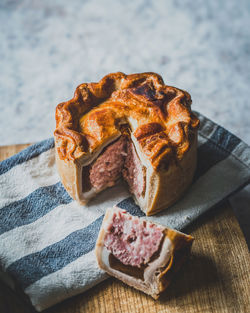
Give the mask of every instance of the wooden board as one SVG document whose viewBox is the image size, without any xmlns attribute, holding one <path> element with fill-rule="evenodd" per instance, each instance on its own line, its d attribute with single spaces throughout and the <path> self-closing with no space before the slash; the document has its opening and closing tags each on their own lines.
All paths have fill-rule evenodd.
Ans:
<svg viewBox="0 0 250 313">
<path fill-rule="evenodd" d="M 183 267 L 169 287 L 157 302 L 148 296 L 127 286 L 116 279 L 110 278 L 82 294 L 67 300 L 45 311 L 47 313 L 81 313 L 85 312 L 104 313 L 128 312 L 159 313 L 163 312 L 174 313 L 222 312 L 237 313 L 250 312 L 250 265 L 248 248 L 241 230 L 228 202 L 224 202 L 203 216 L 190 227 L 186 231 L 195 237 L 191 258 Z M 25 313 L 33 312 L 32 307 L 24 301 L 23 297 L 15 293 L 8 287 L 0 282 L 0 312 Z M 10 156 L 28 145 L 15 145 L 17 146 L 0 147 L 0 160 Z"/>
</svg>

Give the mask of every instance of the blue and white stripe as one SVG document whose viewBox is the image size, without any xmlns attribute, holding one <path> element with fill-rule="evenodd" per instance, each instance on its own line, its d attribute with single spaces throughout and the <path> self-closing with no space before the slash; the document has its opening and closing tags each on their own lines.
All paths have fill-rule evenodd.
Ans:
<svg viewBox="0 0 250 313">
<path fill-rule="evenodd" d="M 53 138 L 34 145 L 0 164 L 0 262 L 3 269 L 17 280 L 36 308 L 40 311 L 64 299 L 88 289 L 107 277 L 97 266 L 93 250 L 106 207 L 116 204 L 127 210 L 132 214 L 142 216 L 144 215 L 134 203 L 122 183 L 102 193 L 86 207 L 81 206 L 71 199 L 61 184 L 55 167 Z M 182 229 L 207 210 L 249 182 L 250 176 L 250 148 L 239 139 L 224 129 L 197 113 L 201 121 L 198 152 L 198 165 L 193 185 L 182 199 L 168 210 L 150 218 L 155 221 L 177 229 Z"/>
</svg>

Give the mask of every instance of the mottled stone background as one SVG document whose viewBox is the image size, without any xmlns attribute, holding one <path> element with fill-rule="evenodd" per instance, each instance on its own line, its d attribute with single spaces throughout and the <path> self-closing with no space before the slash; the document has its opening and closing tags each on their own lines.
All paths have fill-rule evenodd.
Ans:
<svg viewBox="0 0 250 313">
<path fill-rule="evenodd" d="M 59 1 L 45 0 L 41 1 L 1 0 L 0 5 L 0 131 L 0 145 L 19 143 L 34 142 L 51 136 L 54 128 L 54 109 L 57 104 L 72 97 L 75 87 L 82 82 L 96 81 L 109 72 L 122 71 L 126 73 L 152 71 L 160 73 L 167 83 L 188 90 L 193 97 L 193 107 L 222 125 L 250 144 L 250 102 L 249 98 L 250 84 L 250 0 L 235 0 L 189 1 L 185 0 L 159 1 L 129 1 L 119 0 L 89 1 L 77 0 L 73 1 L 63 0 Z"/>
</svg>

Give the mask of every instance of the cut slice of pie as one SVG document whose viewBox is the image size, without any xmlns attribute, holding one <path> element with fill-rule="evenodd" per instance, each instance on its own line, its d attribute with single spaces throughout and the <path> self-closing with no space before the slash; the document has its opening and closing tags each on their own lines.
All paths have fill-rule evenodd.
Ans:
<svg viewBox="0 0 250 313">
<path fill-rule="evenodd" d="M 57 167 L 63 184 L 70 195 L 76 200 L 83 204 L 100 192 L 108 187 L 113 186 L 121 177 L 127 182 L 136 202 L 147 215 L 152 215 L 168 207 L 177 200 L 191 183 L 196 165 L 198 119 L 191 111 L 191 99 L 188 93 L 174 87 L 166 86 L 160 76 L 154 73 L 147 73 L 127 75 L 120 73 L 106 75 L 99 83 L 80 84 L 77 88 L 73 99 L 58 105 L 56 111 L 56 129 L 54 133 L 55 139 Z"/>
<path fill-rule="evenodd" d="M 166 289 L 170 282 L 174 273 L 179 269 L 190 253 L 193 237 L 182 233 L 145 220 L 131 215 L 116 206 L 107 210 L 100 230 L 95 249 L 97 259 L 99 266 L 109 274 L 121 280 L 125 283 L 148 294 L 157 299 L 162 291 Z"/>
</svg>

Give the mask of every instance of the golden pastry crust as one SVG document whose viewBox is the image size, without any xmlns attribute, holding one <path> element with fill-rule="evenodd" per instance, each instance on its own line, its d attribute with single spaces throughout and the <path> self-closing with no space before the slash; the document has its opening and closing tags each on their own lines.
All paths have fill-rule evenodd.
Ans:
<svg viewBox="0 0 250 313">
<path fill-rule="evenodd" d="M 164 84 L 163 79 L 156 73 L 145 73 L 128 75 L 118 72 L 106 76 L 97 83 L 82 84 L 77 87 L 73 99 L 58 105 L 56 109 L 56 129 L 54 133 L 58 157 L 62 160 L 68 160 L 75 161 L 82 157 L 92 153 L 112 138 L 119 135 L 122 125 L 127 124 L 131 129 L 133 134 L 145 156 L 149 161 L 154 169 L 157 170 L 162 167 L 167 168 L 171 162 L 180 162 L 188 151 L 196 135 L 200 120 L 191 112 L 191 97 L 187 92 Z"/>
</svg>

